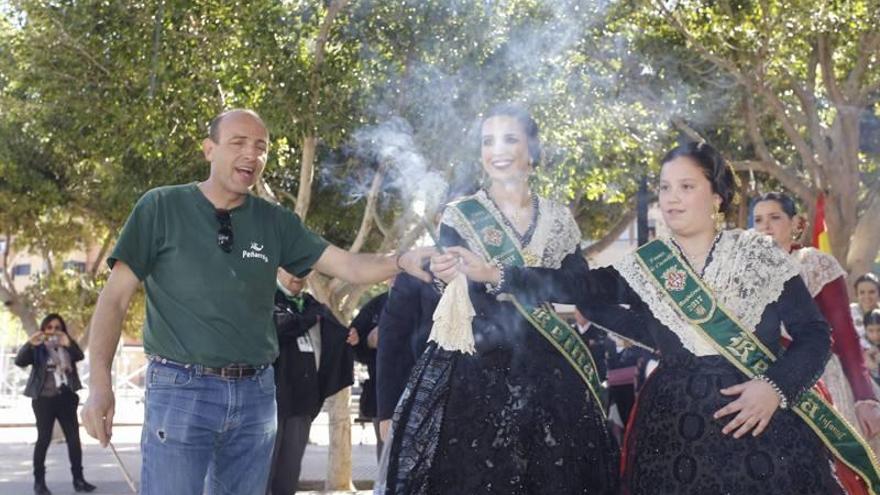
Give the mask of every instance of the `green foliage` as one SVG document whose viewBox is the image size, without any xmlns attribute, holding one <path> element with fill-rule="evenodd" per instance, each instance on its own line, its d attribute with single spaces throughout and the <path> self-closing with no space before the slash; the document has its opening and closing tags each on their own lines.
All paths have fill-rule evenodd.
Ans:
<svg viewBox="0 0 880 495">
<path fill-rule="evenodd" d="M 260 112 L 271 129 L 272 150 L 264 179 L 290 208 L 300 184 L 299 165 L 303 136 L 314 135 L 320 139 L 309 226 L 344 247 L 354 239 L 363 214 L 366 192 L 379 165 L 389 166 L 376 214 L 392 240 L 374 230 L 364 250 L 386 248 L 411 227 L 412 188 L 420 183 L 407 162 L 381 163 L 373 142 L 362 134 L 398 118 L 426 167 L 418 174 L 436 173 L 465 189 L 479 181 L 479 153 L 476 136 L 480 115 L 497 102 L 516 101 L 529 106 L 540 126 L 545 156 L 534 185 L 542 193 L 570 204 L 587 238 L 601 238 L 629 205 L 642 175 L 656 176 L 658 155 L 682 136 L 669 122 L 680 118 L 736 159 L 754 158 L 741 113 L 743 92 L 736 78 L 709 61 L 684 38 L 658 3 L 519 0 L 480 2 L 453 0 L 350 1 L 328 29 L 322 65 L 317 66 L 316 43 L 331 2 L 302 0 L 235 2 L 220 0 L 141 0 L 137 2 L 12 0 L 0 21 L 0 234 L 14 236 L 19 247 L 51 256 L 71 248 L 101 246 L 116 235 L 137 197 L 154 186 L 204 179 L 208 171 L 199 147 L 209 119 L 224 108 L 250 107 Z M 877 7 L 867 0 L 817 4 L 803 0 L 748 2 L 664 2 L 707 49 L 745 68 L 754 68 L 755 54 L 764 55 L 763 76 L 786 103 L 797 97 L 783 88 L 788 78 L 802 78 L 810 69 L 810 35 L 829 32 L 836 47 L 834 69 L 842 75 L 852 68 L 860 33 L 877 27 Z M 30 293 L 39 308 L 90 312 L 103 275 L 66 274 L 58 268 Z M 805 173 L 778 123 L 763 115 L 764 137 L 775 156 Z M 821 117 L 828 123 L 835 117 L 820 84 Z M 876 180 L 876 161 L 864 160 L 866 180 Z M 875 63 L 865 77 L 867 85 L 880 79 Z"/>
<path fill-rule="evenodd" d="M 410 129 L 415 150 L 428 166 L 419 173 L 436 173 L 460 183 L 464 190 L 476 184 L 479 169 L 476 133 L 480 114 L 497 102 L 518 101 L 530 106 L 541 126 L 546 158 L 536 185 L 543 193 L 572 204 L 586 232 L 595 237 L 618 214 L 597 206 L 624 204 L 653 156 L 662 133 L 646 109 L 619 97 L 623 80 L 616 75 L 623 63 L 619 53 L 604 53 L 617 37 L 605 42 L 607 10 L 573 1 L 545 2 L 525 0 L 491 3 L 449 1 L 351 2 L 328 31 L 324 62 L 316 71 L 315 44 L 328 8 L 325 3 L 303 1 L 258 1 L 243 9 L 236 2 L 158 0 L 134 2 L 16 0 L 0 31 L 5 42 L 0 53 L 0 156 L 0 229 L 16 238 L 17 246 L 50 256 L 70 248 L 99 246 L 116 234 L 136 198 L 151 187 L 200 179 L 207 171 L 198 148 L 208 119 L 223 108 L 246 106 L 260 111 L 271 129 L 273 149 L 265 178 L 273 188 L 294 195 L 299 186 L 298 164 L 302 137 L 313 132 L 320 138 L 318 170 L 309 224 L 336 244 L 348 245 L 353 239 L 363 213 L 364 195 L 378 165 L 375 153 L 352 139 L 358 131 L 399 117 Z M 38 283 L 30 295 L 39 307 L 65 307 L 61 301 L 75 301 L 88 314 L 101 278 L 66 275 L 60 270 Z M 389 169 L 378 207 L 378 217 L 395 235 L 406 231 L 413 184 L 419 184 L 404 163 Z M 367 240 L 368 251 L 384 243 L 376 231 Z"/>
</svg>

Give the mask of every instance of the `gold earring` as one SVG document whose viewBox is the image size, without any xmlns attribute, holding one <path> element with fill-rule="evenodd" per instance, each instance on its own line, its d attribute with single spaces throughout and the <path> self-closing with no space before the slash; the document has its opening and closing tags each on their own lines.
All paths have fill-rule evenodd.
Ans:
<svg viewBox="0 0 880 495">
<path fill-rule="evenodd" d="M 720 210 L 720 205 L 716 203 L 714 206 L 714 212 L 710 216 L 714 223 L 716 232 L 724 229 L 726 222 L 724 214 Z"/>
<path fill-rule="evenodd" d="M 489 190 L 491 187 L 491 178 L 483 170 L 483 172 L 480 179 L 480 188 L 485 190 Z"/>
<path fill-rule="evenodd" d="M 800 240 L 800 239 L 803 234 L 805 225 L 803 219 L 799 216 L 794 216 L 794 225 L 792 229 L 791 238 L 792 236 L 792 241 L 796 242 Z"/>
</svg>

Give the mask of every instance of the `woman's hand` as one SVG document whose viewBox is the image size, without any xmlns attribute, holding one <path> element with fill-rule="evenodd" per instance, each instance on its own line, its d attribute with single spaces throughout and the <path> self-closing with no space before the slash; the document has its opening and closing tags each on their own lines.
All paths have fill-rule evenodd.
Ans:
<svg viewBox="0 0 880 495">
<path fill-rule="evenodd" d="M 37 331 L 28 338 L 28 342 L 33 346 L 43 345 L 45 338 L 45 334 L 41 331 Z"/>
<path fill-rule="evenodd" d="M 367 340 L 367 344 L 368 348 L 373 349 L 377 349 L 378 345 L 379 331 L 378 326 L 376 326 L 368 333 Z"/>
<path fill-rule="evenodd" d="M 352 327 L 349 331 L 346 341 L 350 346 L 354 346 L 358 345 L 359 341 L 359 335 L 356 329 Z"/>
<path fill-rule="evenodd" d="M 717 411 L 714 415 L 714 419 L 720 419 L 726 416 L 736 413 L 736 416 L 721 430 L 724 435 L 733 433 L 734 438 L 739 438 L 751 431 L 753 436 L 758 436 L 765 430 L 780 403 L 780 399 L 777 393 L 770 384 L 759 380 L 752 380 L 720 390 L 723 395 L 729 396 L 740 395 L 737 399 Z"/>
<path fill-rule="evenodd" d="M 447 284 L 451 283 L 451 282 L 459 272 L 458 267 L 460 257 L 447 251 L 446 253 L 438 254 L 431 257 L 429 268 L 435 277 Z"/>
<path fill-rule="evenodd" d="M 855 411 L 858 422 L 861 429 L 869 439 L 880 433 L 880 402 L 873 400 L 857 401 L 855 407 Z"/>
<path fill-rule="evenodd" d="M 387 442 L 392 424 L 392 420 L 390 419 L 380 420 L 380 438 L 383 442 Z"/>
<path fill-rule="evenodd" d="M 65 347 L 69 347 L 71 345 L 71 341 L 69 337 L 66 333 L 62 332 L 57 332 L 56 334 L 58 337 L 58 342 L 61 346 Z"/>
<path fill-rule="evenodd" d="M 459 271 L 463 273 L 471 280 L 475 282 L 479 282 L 490 283 L 496 286 L 500 281 L 501 276 L 499 268 L 493 264 L 486 261 L 481 257 L 467 249 L 459 246 L 447 248 L 448 253 L 458 256 L 459 262 L 457 267 Z"/>
</svg>

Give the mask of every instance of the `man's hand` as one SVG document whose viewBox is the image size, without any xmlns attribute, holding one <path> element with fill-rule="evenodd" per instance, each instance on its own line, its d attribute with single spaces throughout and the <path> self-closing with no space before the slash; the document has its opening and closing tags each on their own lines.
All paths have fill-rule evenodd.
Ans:
<svg viewBox="0 0 880 495">
<path fill-rule="evenodd" d="M 493 264 L 487 262 L 481 257 L 469 250 L 459 246 L 447 248 L 447 254 L 432 257 L 432 271 L 436 263 L 439 270 L 443 270 L 448 273 L 450 270 L 447 266 L 452 260 L 452 258 L 457 257 L 459 261 L 455 265 L 454 269 L 465 274 L 471 280 L 475 282 L 486 282 L 497 285 L 500 281 L 500 270 Z"/>
<path fill-rule="evenodd" d="M 432 278 L 430 274 L 421 268 L 429 258 L 437 253 L 436 249 L 432 247 L 422 247 L 420 248 L 415 248 L 399 255 L 398 262 L 399 267 L 412 276 L 426 282 L 431 282 Z"/>
<path fill-rule="evenodd" d="M 86 430 L 89 435 L 97 439 L 103 447 L 107 446 L 112 436 L 112 426 L 115 413 L 115 397 L 113 391 L 109 387 L 103 388 L 96 388 L 94 387 L 89 390 L 89 396 L 81 412 L 81 421 Z"/>
<path fill-rule="evenodd" d="M 378 346 L 378 342 L 379 334 L 378 327 L 374 327 L 369 333 L 367 337 L 367 346 L 372 349 L 376 349 Z"/>
</svg>

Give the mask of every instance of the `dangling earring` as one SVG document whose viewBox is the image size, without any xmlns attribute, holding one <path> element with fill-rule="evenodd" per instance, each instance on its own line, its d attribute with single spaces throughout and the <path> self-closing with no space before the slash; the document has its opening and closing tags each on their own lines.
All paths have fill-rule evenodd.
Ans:
<svg viewBox="0 0 880 495">
<path fill-rule="evenodd" d="M 723 230 L 726 224 L 724 214 L 720 210 L 720 205 L 716 203 L 714 206 L 714 212 L 710 216 L 714 223 L 716 232 Z"/>
<path fill-rule="evenodd" d="M 799 242 L 804 230 L 805 224 L 805 219 L 799 215 L 796 215 L 793 219 L 795 224 L 792 230 L 792 241 L 796 243 Z"/>
<path fill-rule="evenodd" d="M 491 188 L 491 179 L 488 175 L 485 171 L 482 171 L 479 183 L 480 184 L 480 188 L 487 191 Z"/>
<path fill-rule="evenodd" d="M 530 190 L 534 190 L 535 185 L 537 177 L 536 172 L 534 165 L 534 158 L 530 155 L 528 159 L 529 172 L 527 176 L 526 181 L 528 185 Z"/>
</svg>

